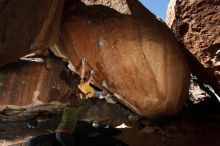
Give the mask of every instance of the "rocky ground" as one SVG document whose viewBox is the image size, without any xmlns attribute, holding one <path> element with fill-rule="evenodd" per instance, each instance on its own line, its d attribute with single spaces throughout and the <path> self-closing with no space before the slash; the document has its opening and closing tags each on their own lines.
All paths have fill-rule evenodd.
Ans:
<svg viewBox="0 0 220 146">
<path fill-rule="evenodd" d="M 95 100 L 89 103 L 90 106 L 88 111 L 83 111 L 80 117 L 80 122 L 75 135 L 77 144 L 81 146 L 86 145 L 99 145 L 124 146 L 128 145 L 133 146 L 158 145 L 183 146 L 187 145 L 190 146 L 194 145 L 205 146 L 210 145 L 215 146 L 219 145 L 220 129 L 219 125 L 220 119 L 219 112 L 220 114 L 219 104 L 211 98 L 206 98 L 204 102 L 194 105 L 190 102 L 186 103 L 183 111 L 178 116 L 160 119 L 150 120 L 139 117 L 126 109 L 120 105 L 107 103 L 103 100 Z M 52 130 L 56 128 L 60 119 L 63 105 L 56 104 L 56 108 L 53 104 L 39 108 L 42 109 L 40 119 L 39 117 L 37 127 L 33 129 L 27 128 L 27 122 L 30 118 L 39 114 L 39 112 L 35 112 L 37 108 L 28 111 L 15 109 L 5 109 L 1 111 L 0 132 L 1 145 L 10 145 L 19 146 L 26 145 L 27 140 L 31 137 L 39 136 L 47 133 L 47 130 Z M 130 127 L 121 129 L 112 128 L 122 124 L 123 123 Z M 100 125 L 96 128 L 92 127 L 94 120 Z M 50 140 L 50 145 L 58 145 L 56 142 L 52 144 Z M 32 116 L 28 115 L 27 112 L 32 113 Z M 48 146 L 48 143 L 44 144 Z"/>
</svg>

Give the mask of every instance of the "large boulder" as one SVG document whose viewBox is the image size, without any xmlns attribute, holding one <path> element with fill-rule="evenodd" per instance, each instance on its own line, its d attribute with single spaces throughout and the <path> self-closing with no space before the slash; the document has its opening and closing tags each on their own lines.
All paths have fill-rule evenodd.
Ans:
<svg viewBox="0 0 220 146">
<path fill-rule="evenodd" d="M 90 69 L 94 69 L 96 73 L 95 78 L 95 84 L 101 87 L 105 82 L 105 88 L 109 91 L 113 92 L 117 99 L 129 108 L 142 116 L 153 117 L 169 115 L 173 115 L 180 111 L 185 98 L 188 94 L 189 76 L 189 71 L 182 52 L 175 37 L 165 23 L 160 21 L 137 1 L 129 0 L 120 3 L 124 9 L 125 4 L 130 13 L 124 14 L 106 6 L 97 5 L 93 5 L 92 1 L 85 1 L 91 7 L 79 2 L 69 11 L 62 27 L 62 33 L 59 43 L 55 44 L 52 49 L 56 54 L 70 60 L 74 67 L 78 65 L 81 58 L 85 58 Z"/>
<path fill-rule="evenodd" d="M 67 100 L 67 95 L 70 94 L 71 86 L 69 86 L 70 78 L 67 82 L 68 74 L 68 70 L 65 66 L 65 63 L 59 59 L 52 57 L 45 59 L 39 58 L 41 63 L 26 61 L 18 61 L 14 63 L 5 66 L 0 69 L 0 108 L 10 105 L 23 106 L 27 105 L 46 104 L 51 102 L 58 101 L 65 103 Z"/>
<path fill-rule="evenodd" d="M 167 23 L 173 31 L 177 38 L 185 47 L 187 49 L 186 54 L 189 65 L 192 72 L 194 74 L 203 82 L 212 86 L 216 93 L 220 96 L 220 69 L 219 71 L 220 63 L 220 56 L 219 52 L 220 46 L 220 24 L 219 26 L 220 16 L 219 14 L 220 10 L 220 1 L 218 0 L 171 0 L 169 6 L 167 14 Z"/>
<path fill-rule="evenodd" d="M 0 3 L 0 67 L 8 63 L 15 61 L 16 59 L 35 51 L 39 49 L 47 49 L 50 45 L 54 43 L 58 36 L 61 19 L 61 15 L 63 10 L 63 0 L 20 0 L 12 0 L 14 1 L 6 0 L 1 0 Z"/>
<path fill-rule="evenodd" d="M 80 0 L 87 5 L 91 6 L 94 5 L 102 5 L 107 6 L 119 12 L 119 13 L 126 14 L 131 14 L 131 12 L 128 5 L 127 0 Z"/>
</svg>

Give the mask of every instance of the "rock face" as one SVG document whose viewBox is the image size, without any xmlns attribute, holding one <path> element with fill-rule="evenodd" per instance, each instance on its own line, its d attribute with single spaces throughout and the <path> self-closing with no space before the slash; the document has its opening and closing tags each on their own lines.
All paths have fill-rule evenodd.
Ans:
<svg viewBox="0 0 220 146">
<path fill-rule="evenodd" d="M 220 0 L 183 0 L 185 1 L 177 0 L 171 0 L 167 14 L 167 23 L 173 30 L 178 40 L 185 46 L 187 50 L 189 50 L 192 55 L 187 54 L 188 58 L 189 64 L 193 73 L 201 80 L 207 84 L 210 84 L 214 89 L 217 94 L 220 95 L 220 69 L 219 71 L 220 63 L 220 56 L 219 52 L 220 46 L 220 14 L 219 16 L 220 8 Z"/>
<path fill-rule="evenodd" d="M 71 88 L 66 84 L 65 79 L 61 77 L 65 75 L 65 71 L 67 74 L 67 69 L 64 63 L 58 59 L 49 57 L 51 58 L 46 59 L 44 63 L 36 63 L 24 61 L 20 61 L 6 66 L 0 69 L 0 107 L 8 105 L 15 105 L 19 106 L 28 105 L 33 103 L 37 103 L 43 104 L 48 103 L 53 101 L 57 101 L 66 102 L 67 99 L 66 96 Z"/>
<path fill-rule="evenodd" d="M 98 85 L 105 83 L 107 90 L 113 92 L 117 99 L 132 110 L 141 115 L 151 117 L 170 115 L 177 113 L 181 108 L 188 92 L 189 78 L 189 72 L 184 57 L 178 44 L 174 36 L 167 26 L 163 23 L 157 20 L 156 17 L 143 7 L 139 2 L 131 0 L 127 0 L 126 4 L 131 13 L 130 15 L 121 14 L 115 10 L 108 7 L 99 5 L 87 6 L 82 3 L 74 6 L 73 10 L 69 12 L 62 29 L 62 35 L 59 43 L 53 46 L 54 51 L 59 53 L 62 57 L 67 56 L 75 67 L 79 64 L 80 59 L 84 57 L 87 61 L 89 68 L 93 68 L 96 73 L 95 80 L 95 84 Z"/>
<path fill-rule="evenodd" d="M 131 14 L 130 10 L 128 6 L 127 0 L 82 0 L 82 2 L 83 2 L 87 5 L 102 5 L 107 6 L 113 9 L 114 9 L 119 12 L 123 14 Z"/>
<path fill-rule="evenodd" d="M 1 0 L 0 3 L 0 63 L 0 67 L 6 64 L 14 61 L 18 58 L 23 56 L 38 49 L 47 49 L 54 41 L 57 37 L 59 29 L 63 7 L 63 0 L 30 0 L 32 1 L 26 0 L 12 0 L 14 1 L 6 0 Z"/>
</svg>

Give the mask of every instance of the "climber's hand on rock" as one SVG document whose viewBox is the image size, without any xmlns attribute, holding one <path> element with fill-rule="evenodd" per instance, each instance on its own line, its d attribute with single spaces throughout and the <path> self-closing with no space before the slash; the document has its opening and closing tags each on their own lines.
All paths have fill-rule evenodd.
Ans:
<svg viewBox="0 0 220 146">
<path fill-rule="evenodd" d="M 92 69 L 90 72 L 91 75 L 94 75 L 95 73 L 96 72 Z"/>
<path fill-rule="evenodd" d="M 86 60 L 85 58 L 82 58 L 81 61 L 82 64 L 85 64 Z"/>
</svg>

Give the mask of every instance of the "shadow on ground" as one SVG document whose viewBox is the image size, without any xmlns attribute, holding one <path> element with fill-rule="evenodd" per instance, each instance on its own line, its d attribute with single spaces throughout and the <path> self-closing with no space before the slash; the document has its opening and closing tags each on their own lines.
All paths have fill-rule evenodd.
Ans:
<svg viewBox="0 0 220 146">
<path fill-rule="evenodd" d="M 118 135 L 122 132 L 120 130 L 110 127 L 102 126 L 95 128 L 93 127 L 89 124 L 85 122 L 80 121 L 74 133 L 73 134 L 74 139 L 76 143 L 76 146 L 119 146 L 128 146 L 128 145 L 113 137 Z M 35 143 L 36 146 L 61 146 L 56 139 L 54 133 L 50 134 L 49 134 L 36 137 L 31 139 L 30 141 L 34 143 Z"/>
</svg>

